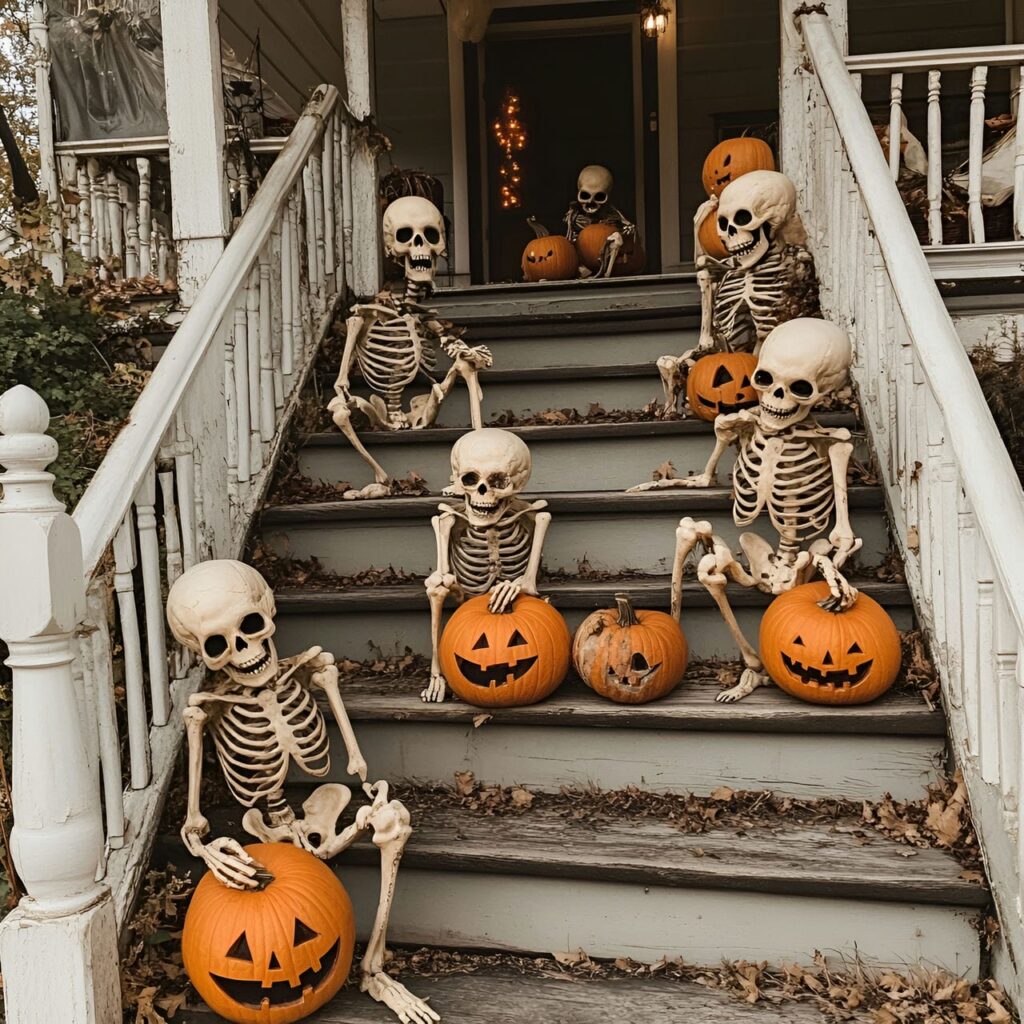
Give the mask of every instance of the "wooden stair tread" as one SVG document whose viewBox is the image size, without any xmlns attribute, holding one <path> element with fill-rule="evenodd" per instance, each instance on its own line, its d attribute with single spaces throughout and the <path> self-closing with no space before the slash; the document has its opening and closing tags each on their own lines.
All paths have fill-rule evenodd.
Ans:
<svg viewBox="0 0 1024 1024">
<path fill-rule="evenodd" d="M 426 999 L 449 1024 L 608 1024 L 609 1020 L 635 1024 L 659 1024 L 690 1019 L 703 1024 L 818 1024 L 827 1020 L 814 1004 L 793 1001 L 778 1005 L 765 1001 L 752 1005 L 699 984 L 661 979 L 585 979 L 567 974 L 550 976 L 524 975 L 506 968 L 487 968 L 470 973 L 435 976 L 402 975 L 401 979 L 414 994 Z M 306 1019 L 309 1024 L 395 1024 L 395 1015 L 350 984 L 332 1002 Z M 187 1024 L 221 1019 L 203 1006 L 186 1010 L 174 1019 Z M 870 1019 L 851 1015 L 850 1020 Z"/>
<path fill-rule="evenodd" d="M 725 510 L 732 508 L 732 489 L 728 485 L 703 488 L 650 491 L 629 494 L 622 491 L 590 491 L 544 492 L 542 496 L 552 514 L 564 515 L 633 513 L 639 515 L 660 511 Z M 457 502 L 461 499 L 431 493 L 424 496 L 293 504 L 264 507 L 261 518 L 263 526 L 281 526 L 301 523 L 396 519 L 428 520 L 437 510 L 438 501 Z M 878 485 L 854 485 L 848 491 L 850 508 L 884 510 L 884 494 Z"/>
<path fill-rule="evenodd" d="M 574 381 L 631 378 L 652 378 L 659 381 L 658 369 L 654 362 L 648 360 L 640 362 L 609 363 L 597 365 L 566 365 L 518 367 L 512 366 L 494 366 L 485 371 L 481 381 L 485 384 L 498 384 L 557 381 Z M 362 377 L 354 376 L 353 383 L 357 386 L 365 386 Z M 330 371 L 329 375 L 332 385 L 336 373 Z"/>
<path fill-rule="evenodd" d="M 350 718 L 355 721 L 396 721 L 471 725 L 482 712 L 492 716 L 485 728 L 500 725 L 525 725 L 709 732 L 748 732 L 838 734 L 885 734 L 927 736 L 945 736 L 945 720 L 941 711 L 930 711 L 918 695 L 895 689 L 871 704 L 836 708 L 800 702 L 774 687 L 761 688 L 740 702 L 722 705 L 713 700 L 718 688 L 706 681 L 684 681 L 675 691 L 654 703 L 632 706 L 615 704 L 595 694 L 573 674 L 552 696 L 537 704 L 522 707 L 483 709 L 466 703 L 452 696 L 442 704 L 423 702 L 418 695 L 428 680 L 414 677 L 391 679 L 369 676 L 342 679 L 343 695 Z"/>
</svg>

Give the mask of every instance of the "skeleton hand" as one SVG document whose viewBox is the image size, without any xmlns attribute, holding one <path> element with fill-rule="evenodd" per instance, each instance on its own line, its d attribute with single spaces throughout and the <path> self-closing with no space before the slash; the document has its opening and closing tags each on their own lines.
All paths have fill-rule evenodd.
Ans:
<svg viewBox="0 0 1024 1024">
<path fill-rule="evenodd" d="M 220 837 L 204 846 L 195 833 L 186 833 L 183 829 L 183 837 L 190 852 L 200 857 L 219 882 L 230 888 L 245 890 L 259 888 L 261 881 L 261 875 L 265 877 L 267 873 L 263 867 L 243 849 L 237 841 L 228 837 Z M 202 822 L 208 832 L 209 826 L 204 817 Z"/>
<path fill-rule="evenodd" d="M 449 354 L 454 360 L 464 362 L 473 369 L 477 370 L 486 369 L 493 365 L 493 355 L 486 346 L 469 347 L 459 339 L 448 349 Z"/>
<path fill-rule="evenodd" d="M 623 236 L 630 239 L 634 238 L 637 233 L 637 229 L 636 225 L 628 221 L 624 221 L 620 229 Z"/>
<path fill-rule="evenodd" d="M 830 592 L 829 597 L 819 603 L 822 608 L 831 612 L 840 612 L 848 609 L 856 602 L 858 595 L 857 589 L 851 586 L 844 576 L 840 573 L 833 560 L 827 556 L 817 554 L 813 559 L 815 567 L 819 570 L 829 586 Z"/>
<path fill-rule="evenodd" d="M 488 605 L 489 611 L 495 614 L 503 613 L 510 608 L 518 596 L 525 590 L 526 577 L 520 577 L 514 580 L 506 580 L 500 581 L 491 589 Z"/>
<path fill-rule="evenodd" d="M 713 474 L 703 473 L 697 475 L 681 478 L 673 477 L 650 481 L 628 488 L 626 493 L 636 493 L 653 490 L 662 489 L 687 488 L 699 488 L 712 486 L 716 482 L 716 478 Z"/>
</svg>

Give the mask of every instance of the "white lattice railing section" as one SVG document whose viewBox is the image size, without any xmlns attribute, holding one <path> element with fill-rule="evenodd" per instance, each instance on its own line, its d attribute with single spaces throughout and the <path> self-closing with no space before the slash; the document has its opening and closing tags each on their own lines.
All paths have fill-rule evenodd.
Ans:
<svg viewBox="0 0 1024 1024">
<path fill-rule="evenodd" d="M 956 760 L 966 779 L 1007 946 L 1019 963 L 1024 947 L 1021 911 L 1024 846 L 1019 837 L 1024 703 L 1024 494 L 966 355 L 934 283 L 866 111 L 826 14 L 810 11 L 797 18 L 814 73 L 805 73 L 801 108 L 783 112 L 802 124 L 804 150 L 811 155 L 801 190 L 827 317 L 847 326 L 856 343 L 855 374 L 864 419 L 874 445 L 910 587 L 939 668 Z"/>
<path fill-rule="evenodd" d="M 888 132 L 888 164 L 894 180 L 898 177 L 906 141 L 903 130 L 905 84 L 920 76 L 927 91 L 927 133 L 921 141 L 926 153 L 929 242 L 936 246 L 944 245 L 942 208 L 943 186 L 943 100 L 961 98 L 944 84 L 958 72 L 968 75 L 969 133 L 966 165 L 969 239 L 972 244 L 985 244 L 986 232 L 983 208 L 984 142 L 987 91 L 990 69 L 1007 68 L 1011 73 L 1010 107 L 1018 123 L 998 146 L 1007 150 L 998 157 L 999 164 L 1011 174 L 1014 239 L 1024 238 L 1024 132 L 1021 128 L 1024 94 L 1020 88 L 1020 75 L 1024 65 L 1024 44 L 1001 46 L 847 56 L 846 69 L 858 76 L 889 75 L 890 114 Z"/>
<path fill-rule="evenodd" d="M 164 594 L 177 575 L 201 558 L 238 556 L 249 524 L 261 499 L 282 433 L 351 273 L 352 203 L 349 182 L 348 123 L 335 88 L 323 85 L 315 93 L 169 346 L 71 518 L 54 503 L 45 466 L 57 458 L 56 444 L 45 435 L 48 414 L 39 396 L 20 386 L 0 397 L 0 461 L 9 471 L 0 477 L 0 635 L 10 646 L 14 685 L 14 858 L 30 897 L 19 913 L 65 914 L 103 901 L 104 886 L 110 886 L 117 925 L 123 924 L 141 879 L 182 734 L 181 708 L 200 680 L 201 669 L 169 651 L 164 628 Z M 15 959 L 31 954 L 23 936 L 2 949 Z M 8 1006 L 9 1020 L 37 1020 Z M 125 710 L 119 715 L 114 693 L 123 686 Z M 108 605 L 112 577 L 117 614 Z"/>
</svg>

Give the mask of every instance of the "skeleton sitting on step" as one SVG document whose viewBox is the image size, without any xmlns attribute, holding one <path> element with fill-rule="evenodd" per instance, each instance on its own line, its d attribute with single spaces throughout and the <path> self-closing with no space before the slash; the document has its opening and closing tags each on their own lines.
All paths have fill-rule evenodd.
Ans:
<svg viewBox="0 0 1024 1024">
<path fill-rule="evenodd" d="M 858 593 L 839 572 L 849 557 L 861 547 L 861 540 L 855 537 L 849 520 L 847 471 L 853 448 L 849 429 L 822 427 L 810 416 L 815 405 L 846 382 L 851 360 L 850 340 L 840 327 L 818 318 L 797 318 L 775 328 L 764 341 L 752 380 L 759 397 L 758 408 L 718 416 L 715 422 L 716 445 L 703 473 L 693 477 L 660 479 L 630 488 L 633 492 L 653 489 L 711 487 L 716 481 L 716 468 L 727 447 L 736 446 L 737 455 L 733 473 L 733 518 L 737 526 L 748 526 L 764 511 L 780 536 L 777 550 L 755 533 L 742 533 L 738 541 L 750 567 L 745 569 L 725 540 L 714 534 L 709 522 L 683 518 L 677 530 L 672 582 L 671 611 L 680 617 L 684 562 L 698 544 L 705 552 L 698 565 L 698 579 L 711 594 L 739 648 L 745 667 L 738 685 L 717 695 L 718 701 L 735 702 L 769 681 L 756 650 L 743 635 L 725 593 L 728 580 L 778 596 L 821 572 L 831 590 L 825 606 L 836 611 L 852 606 Z M 803 542 L 824 533 L 834 512 L 835 522 L 826 542 L 822 537 L 803 550 Z"/>
<path fill-rule="evenodd" d="M 498 614 L 509 608 L 521 593 L 536 595 L 544 539 L 551 520 L 544 500 L 529 502 L 518 497 L 530 478 L 532 462 L 528 447 L 518 436 L 500 428 L 485 428 L 462 435 L 451 451 L 452 484 L 444 493 L 464 498 L 462 507 L 443 503 L 431 521 L 437 543 L 437 569 L 424 581 L 431 611 L 432 656 L 430 682 L 421 695 L 424 701 L 444 701 L 447 683 L 441 673 L 438 652 L 443 604 L 450 594 L 460 601 L 468 597 L 490 592 L 489 610 Z"/>
<path fill-rule="evenodd" d="M 703 253 L 697 241 L 695 259 L 701 298 L 701 324 L 698 345 L 679 356 L 664 355 L 657 362 L 665 394 L 664 412 L 674 413 L 685 391 L 688 370 L 698 358 L 715 350 L 757 352 L 770 331 L 781 322 L 794 316 L 790 308 L 807 278 L 813 282 L 812 258 L 805 248 L 806 236 L 796 208 L 796 189 L 789 178 L 775 171 L 759 170 L 745 174 L 728 184 L 717 201 L 713 198 L 700 206 L 694 224 L 696 238 L 704 216 L 716 216 L 717 234 L 730 255 L 721 262 Z M 805 312 L 817 312 L 816 304 Z"/>
<path fill-rule="evenodd" d="M 393 1010 L 404 1023 L 425 1024 L 441 1019 L 430 1007 L 383 971 L 387 956 L 385 938 L 401 856 L 411 833 L 409 813 L 399 801 L 390 799 L 387 781 L 367 782 L 367 769 L 340 695 L 335 657 L 316 646 L 293 658 L 279 658 L 274 644 L 275 596 L 259 572 L 242 562 L 214 559 L 195 565 L 175 581 L 167 599 L 167 618 L 176 640 L 199 656 L 213 675 L 208 689 L 192 695 L 184 714 L 188 744 L 188 809 L 181 836 L 190 853 L 202 859 L 220 883 L 235 889 L 255 889 L 266 882 L 266 871 L 233 838 L 223 836 L 203 844 L 211 828 L 200 808 L 204 729 L 209 731 L 230 793 L 246 808 L 242 828 L 262 843 L 289 842 L 325 860 L 343 852 L 362 836 L 369 835 L 381 854 L 381 890 L 376 918 L 361 966 L 361 989 Z M 324 777 L 331 767 L 328 725 L 316 699 L 322 693 L 338 726 L 347 755 L 347 774 L 359 777 L 370 803 L 359 808 L 352 824 L 337 832 L 338 820 L 352 798 L 348 787 L 334 783 L 321 785 L 304 801 L 300 818 L 285 799 L 284 787 L 291 765 L 314 777 Z"/>
<path fill-rule="evenodd" d="M 440 406 L 461 376 L 468 390 L 472 426 L 479 427 L 482 423 L 479 371 L 490 366 L 493 359 L 487 347 L 468 347 L 447 324 L 422 305 L 432 294 L 436 260 L 446 252 L 443 216 L 428 199 L 408 195 L 392 202 L 384 212 L 383 235 L 387 254 L 404 265 L 406 288 L 401 299 L 382 292 L 374 302 L 354 306 L 348 319 L 345 345 L 335 387 L 336 394 L 327 407 L 335 423 L 374 472 L 375 483 L 345 492 L 344 498 L 380 498 L 391 493 L 391 478 L 358 438 L 352 417 L 362 416 L 372 429 L 394 430 L 427 428 L 435 421 Z M 411 398 L 408 413 L 401 409 L 404 393 L 419 376 L 431 383 L 429 393 Z M 373 393 L 368 400 L 351 394 L 351 374 L 355 368 Z M 433 377 L 438 346 L 452 359 L 452 364 L 440 381 Z"/>
<path fill-rule="evenodd" d="M 588 165 L 581 170 L 577 183 L 578 188 L 576 200 L 571 203 L 564 217 L 566 237 L 575 244 L 581 231 L 594 223 L 608 223 L 617 229 L 606 241 L 602 251 L 600 265 L 593 277 L 608 277 L 626 238 L 633 238 L 636 234 L 636 226 L 611 202 L 610 195 L 613 184 L 613 176 L 608 169 L 600 165 Z"/>
</svg>

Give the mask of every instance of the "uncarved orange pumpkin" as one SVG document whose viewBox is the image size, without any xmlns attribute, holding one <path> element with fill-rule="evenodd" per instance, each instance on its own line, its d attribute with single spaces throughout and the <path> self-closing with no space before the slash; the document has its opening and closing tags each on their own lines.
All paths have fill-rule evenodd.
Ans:
<svg viewBox="0 0 1024 1024">
<path fill-rule="evenodd" d="M 496 615 L 488 609 L 489 594 L 483 594 L 469 600 L 454 612 L 442 634 L 439 653 L 443 672 L 453 691 L 466 702 L 480 707 L 503 707 L 528 705 L 546 698 L 562 683 L 568 670 L 571 638 L 564 619 L 550 604 L 534 596 L 520 595 L 508 611 Z"/>
<path fill-rule="evenodd" d="M 577 277 L 579 262 L 575 247 L 566 237 L 557 235 L 548 235 L 531 239 L 524 248 L 521 264 L 525 280 L 534 282 L 544 280 L 568 280 Z"/>
<path fill-rule="evenodd" d="M 289 1024 L 302 1019 L 330 1001 L 347 979 L 353 957 L 355 930 L 352 904 L 343 886 L 330 869 L 310 853 L 289 844 L 254 844 L 244 847 L 274 878 L 261 890 L 236 890 L 223 885 L 209 872 L 199 882 L 189 906 L 182 936 L 184 968 L 197 991 L 211 1009 L 235 1024 Z"/>
<path fill-rule="evenodd" d="M 730 255 L 718 233 L 717 226 L 717 211 L 712 211 L 701 223 L 698 229 L 698 239 L 704 253 L 716 260 L 724 260 Z"/>
<path fill-rule="evenodd" d="M 595 611 L 583 621 L 576 633 L 573 645 L 573 661 L 579 675 L 588 686 L 602 696 L 621 704 L 643 704 L 665 696 L 677 686 L 685 674 L 688 658 L 688 646 L 682 630 L 676 620 L 664 612 L 649 610 L 634 610 L 626 594 L 616 594 L 617 608 Z"/>
<path fill-rule="evenodd" d="M 599 222 L 582 229 L 577 237 L 576 246 L 580 263 L 594 273 L 600 266 L 602 252 L 607 239 L 618 230 L 617 226 L 611 223 Z M 641 244 L 636 238 L 625 237 L 612 268 L 611 277 L 628 276 L 640 273 L 645 268 L 646 256 Z"/>
<path fill-rule="evenodd" d="M 687 400 L 691 413 L 697 417 L 712 422 L 718 415 L 731 413 L 757 405 L 758 396 L 751 383 L 751 378 L 757 364 L 757 357 L 751 353 L 739 352 L 714 352 L 700 358 L 690 370 L 687 379 Z"/>
<path fill-rule="evenodd" d="M 702 171 L 702 181 L 707 195 L 720 195 L 728 184 L 744 174 L 754 170 L 775 170 L 775 161 L 770 147 L 762 140 L 751 137 L 738 137 L 724 140 L 711 149 L 705 160 Z"/>
<path fill-rule="evenodd" d="M 799 586 L 775 599 L 764 614 L 760 630 L 760 657 L 771 679 L 787 693 L 811 703 L 835 705 L 853 705 L 866 703 L 884 694 L 895 682 L 902 664 L 899 633 L 886 611 L 870 597 L 860 592 L 850 609 L 832 613 L 818 604 L 829 596 L 829 584 L 819 581 Z"/>
</svg>

